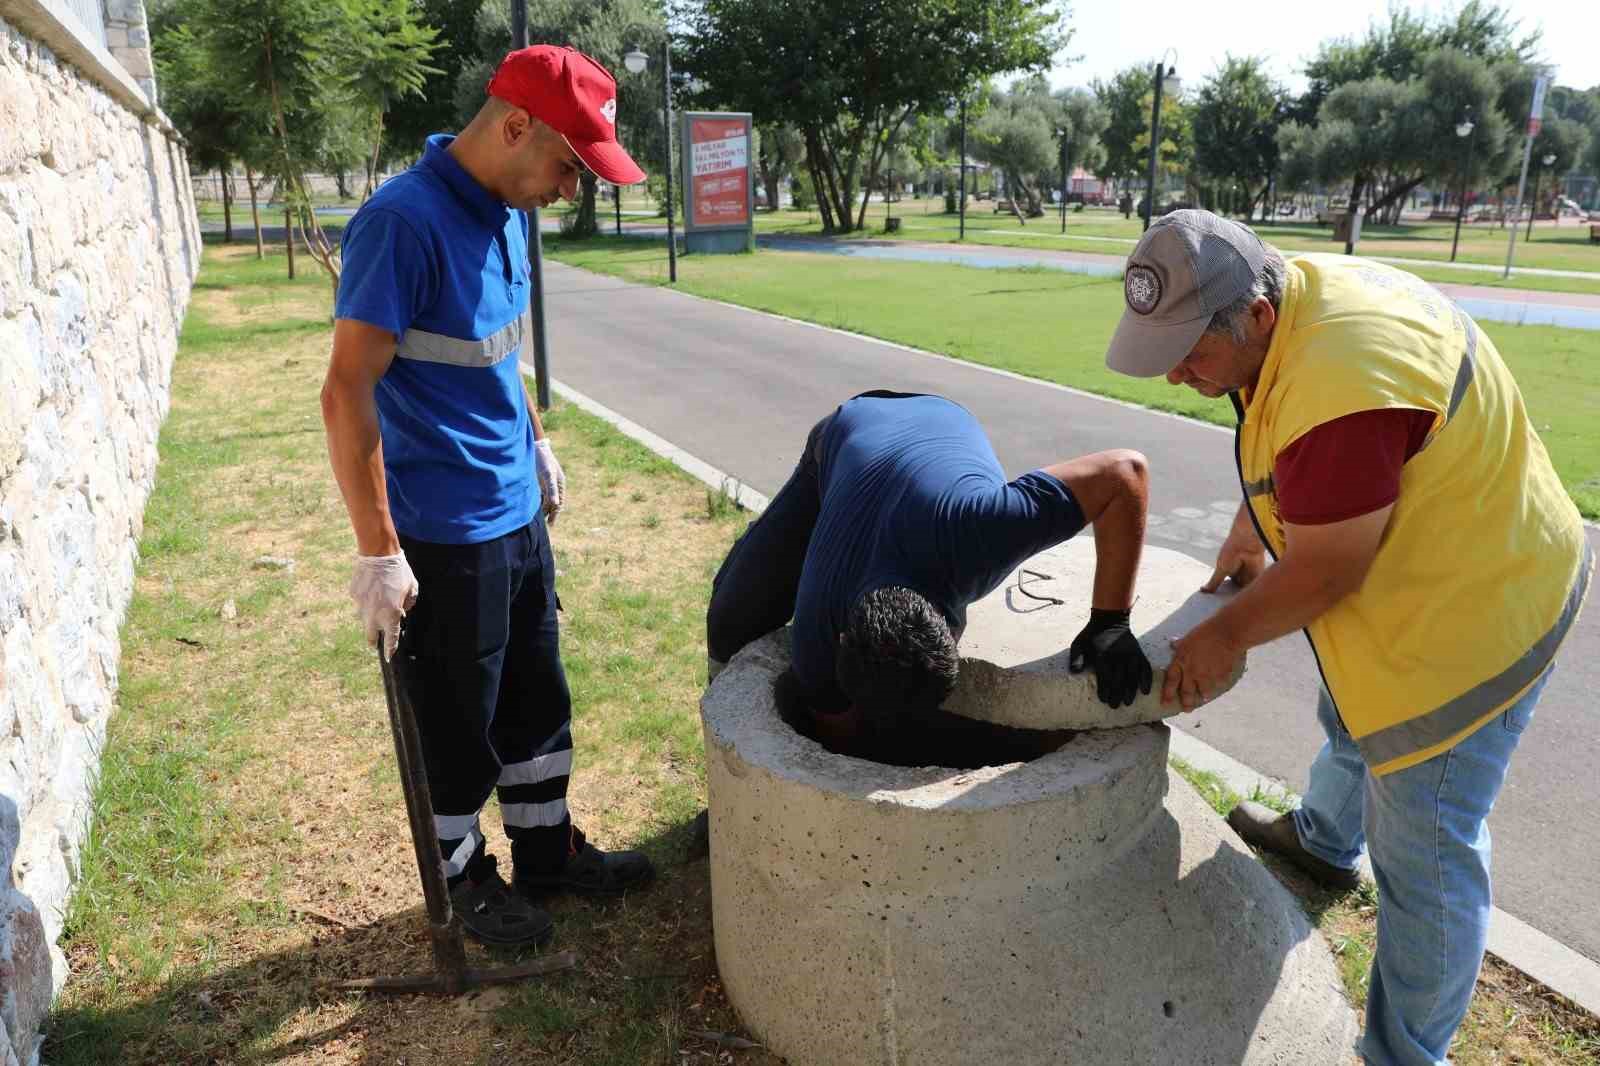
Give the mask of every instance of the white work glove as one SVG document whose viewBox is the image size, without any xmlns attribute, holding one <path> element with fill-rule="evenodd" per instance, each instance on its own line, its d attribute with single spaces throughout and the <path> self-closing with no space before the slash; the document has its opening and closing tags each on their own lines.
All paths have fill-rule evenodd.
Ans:
<svg viewBox="0 0 1600 1066">
<path fill-rule="evenodd" d="M 419 586 L 403 553 L 384 556 L 357 556 L 349 591 L 362 620 L 368 644 L 377 647 L 381 636 L 385 661 L 391 660 L 398 644 L 401 620 L 416 601 L 419 593 Z"/>
<path fill-rule="evenodd" d="M 553 525 L 565 501 L 565 475 L 547 437 L 535 440 L 535 466 L 542 497 L 542 508 L 547 524 Z"/>
</svg>

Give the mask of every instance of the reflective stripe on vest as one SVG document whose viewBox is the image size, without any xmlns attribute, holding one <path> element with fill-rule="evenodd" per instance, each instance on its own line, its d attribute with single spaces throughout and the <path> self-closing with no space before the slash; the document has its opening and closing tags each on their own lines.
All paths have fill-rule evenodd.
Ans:
<svg viewBox="0 0 1600 1066">
<path fill-rule="evenodd" d="M 1583 559 L 1562 611 L 1553 627 L 1507 669 L 1430 712 L 1361 737 L 1357 742 L 1369 765 L 1378 765 L 1441 744 L 1475 724 L 1484 716 L 1508 703 L 1537 679 L 1549 666 L 1558 648 L 1576 619 L 1584 600 L 1595 559 L 1593 549 L 1585 542 Z"/>
<path fill-rule="evenodd" d="M 528 316 L 526 312 L 482 340 L 468 340 L 414 328 L 408 329 L 402 337 L 396 349 L 396 357 L 463 367 L 488 367 L 496 365 L 522 347 L 524 324 Z"/>
<path fill-rule="evenodd" d="M 1465 349 L 1452 389 L 1447 411 L 1447 419 L 1453 417 L 1464 399 L 1475 375 L 1475 360 L 1478 337 L 1477 327 L 1471 318 L 1452 306 L 1458 319 L 1462 324 L 1466 336 Z"/>
</svg>

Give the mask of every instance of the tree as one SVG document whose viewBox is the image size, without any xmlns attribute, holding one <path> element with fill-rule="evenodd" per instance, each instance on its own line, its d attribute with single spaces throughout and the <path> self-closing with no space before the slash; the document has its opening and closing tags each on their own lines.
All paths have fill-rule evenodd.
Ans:
<svg viewBox="0 0 1600 1066">
<path fill-rule="evenodd" d="M 1266 213 L 1266 194 L 1272 176 L 1278 167 L 1278 134 L 1284 91 L 1268 77 L 1263 60 L 1252 57 L 1238 59 L 1228 56 L 1222 68 L 1203 83 L 1192 111 L 1196 165 L 1209 176 L 1244 187 L 1246 204 L 1252 205 L 1246 216 L 1248 221 L 1259 198 Z"/>
<path fill-rule="evenodd" d="M 1043 214 L 1040 177 L 1052 171 L 1056 159 L 1055 121 L 1059 108 L 1041 75 L 1018 81 L 1008 93 L 992 92 L 987 110 L 972 132 L 971 147 L 976 157 L 1002 172 L 1007 192 L 1019 221 Z"/>
<path fill-rule="evenodd" d="M 768 209 L 772 211 L 779 210 L 781 186 L 785 180 L 795 173 L 802 159 L 804 148 L 803 138 L 795 128 L 778 123 L 758 127 L 756 133 L 757 145 L 757 175 L 765 191 Z"/>
<path fill-rule="evenodd" d="M 444 73 L 428 61 L 438 47 L 438 30 L 418 22 L 411 0 L 344 0 L 350 4 L 354 32 L 348 44 L 348 54 L 342 61 L 345 84 L 358 108 L 365 113 L 371 147 L 363 198 L 369 196 L 374 186 L 383 139 L 385 113 L 398 101 L 421 94 L 430 76 Z"/>
<path fill-rule="evenodd" d="M 193 27 L 184 21 L 188 13 L 175 3 L 162 9 L 160 21 L 152 19 L 152 53 L 162 91 L 162 106 L 188 142 L 187 153 L 191 167 L 219 171 L 225 216 L 225 240 L 233 239 L 229 175 L 234 161 L 242 157 L 252 117 L 230 97 L 209 62 L 209 56 Z"/>
<path fill-rule="evenodd" d="M 1370 26 L 1364 39 L 1338 38 L 1324 43 L 1305 69 L 1309 84 L 1307 91 L 1293 107 L 1290 118 L 1303 124 L 1314 124 L 1323 101 L 1339 86 L 1380 77 L 1402 84 L 1422 74 L 1428 56 L 1440 48 L 1450 48 L 1492 64 L 1507 62 L 1525 65 L 1535 60 L 1540 38 L 1539 29 L 1523 35 L 1509 8 L 1479 0 L 1469 0 L 1455 14 L 1440 14 L 1435 20 L 1398 6 L 1391 8 L 1387 24 Z"/>
<path fill-rule="evenodd" d="M 1154 66 L 1154 62 L 1128 67 L 1106 82 L 1095 80 L 1092 90 L 1106 117 L 1106 125 L 1099 137 L 1105 151 L 1098 177 L 1130 181 L 1145 172 L 1148 156 L 1148 138 L 1153 100 Z"/>
<path fill-rule="evenodd" d="M 1042 69 L 1067 39 L 1054 0 L 923 0 L 913 5 L 861 4 L 855 0 L 691 0 L 682 17 L 690 30 L 683 42 L 681 67 L 703 83 L 703 89 L 686 97 L 697 105 L 735 104 L 754 113 L 760 123 L 788 122 L 800 131 L 825 231 L 848 232 L 863 225 L 867 200 L 865 192 L 856 206 L 858 181 L 869 190 L 877 181 L 885 153 L 911 115 L 937 113 L 993 73 Z"/>
<path fill-rule="evenodd" d="M 1590 131 L 1576 121 L 1561 117 L 1546 117 L 1534 142 L 1531 155 L 1532 165 L 1541 168 L 1545 179 L 1553 179 L 1572 170 L 1583 157 L 1591 138 Z M 1548 199 L 1553 200 L 1560 192 L 1559 181 L 1548 180 Z M 1549 154 L 1556 158 L 1547 166 L 1542 161 Z M 1538 205 L 1533 207 L 1536 214 Z"/>
<path fill-rule="evenodd" d="M 1466 117 L 1474 121 L 1470 149 L 1473 174 L 1497 175 L 1505 166 L 1508 123 L 1499 108 L 1504 92 L 1494 69 L 1483 60 L 1453 48 L 1439 48 L 1425 58 L 1422 75 L 1401 84 L 1382 76 L 1343 85 L 1331 92 L 1319 110 L 1315 127 L 1289 122 L 1279 136 L 1285 174 L 1299 183 L 1313 181 L 1331 185 L 1352 181 L 1351 212 L 1364 207 L 1368 221 L 1387 213 L 1393 218 L 1408 195 L 1429 177 L 1458 176 L 1467 150 L 1454 128 Z"/>
<path fill-rule="evenodd" d="M 484 0 L 415 0 L 416 19 L 420 24 L 436 28 L 435 49 L 429 59 L 431 72 L 427 73 L 418 92 L 392 104 L 383 119 L 386 135 L 381 160 L 414 157 L 421 154 L 427 135 L 458 129 L 455 90 L 463 68 L 479 60 L 477 21 Z M 483 82 L 476 87 L 481 101 Z M 506 7 L 504 0 L 495 0 L 500 8 Z"/>
<path fill-rule="evenodd" d="M 1057 132 L 1062 144 L 1061 179 L 1063 184 L 1069 180 L 1074 169 L 1080 166 L 1091 172 L 1097 172 L 1102 165 L 1105 153 L 1100 137 L 1108 125 L 1109 117 L 1092 92 L 1077 88 L 1067 88 L 1055 92 Z"/>
<path fill-rule="evenodd" d="M 1158 173 L 1166 175 L 1182 175 L 1191 179 L 1194 156 L 1194 146 L 1192 122 L 1192 106 L 1182 98 L 1168 95 L 1163 99 L 1160 118 L 1160 143 L 1157 155 Z M 1141 180 L 1147 176 L 1151 134 L 1150 123 L 1154 103 L 1153 76 L 1152 72 L 1151 87 L 1139 101 L 1146 118 L 1144 126 L 1132 143 L 1133 155 L 1138 164 L 1135 173 Z"/>
<path fill-rule="evenodd" d="M 1416 84 L 1402 85 L 1382 76 L 1340 86 L 1323 101 L 1315 128 L 1289 123 L 1280 134 L 1280 146 L 1285 156 L 1301 156 L 1285 163 L 1285 169 L 1296 176 L 1308 175 L 1315 181 L 1330 185 L 1352 181 L 1349 214 L 1353 217 L 1362 206 L 1363 194 L 1393 168 L 1414 166 L 1416 145 L 1408 138 L 1417 101 Z"/>
</svg>

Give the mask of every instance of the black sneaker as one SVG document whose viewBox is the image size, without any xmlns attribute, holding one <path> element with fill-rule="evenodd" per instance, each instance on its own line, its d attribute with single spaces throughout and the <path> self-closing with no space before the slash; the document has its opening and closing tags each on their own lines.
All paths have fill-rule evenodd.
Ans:
<svg viewBox="0 0 1600 1066">
<path fill-rule="evenodd" d="M 549 872 L 516 871 L 512 882 L 517 892 L 534 897 L 560 892 L 592 896 L 619 896 L 630 890 L 647 885 L 655 876 L 654 866 L 642 852 L 630 850 L 605 852 L 588 843 L 582 832 L 574 826 L 566 862 L 557 870 Z"/>
<path fill-rule="evenodd" d="M 1306 850 L 1299 837 L 1292 814 L 1281 814 L 1253 801 L 1242 801 L 1227 815 L 1227 822 L 1247 843 L 1284 858 L 1304 871 L 1325 888 L 1346 892 L 1356 889 L 1360 883 L 1360 871 L 1333 865 Z"/>
<path fill-rule="evenodd" d="M 498 945 L 528 945 L 541 946 L 549 942 L 554 932 L 554 920 L 544 911 L 534 906 L 507 885 L 498 873 L 495 856 L 483 856 L 471 874 L 462 878 L 450 891 L 452 906 L 466 932 L 483 942 Z"/>
</svg>

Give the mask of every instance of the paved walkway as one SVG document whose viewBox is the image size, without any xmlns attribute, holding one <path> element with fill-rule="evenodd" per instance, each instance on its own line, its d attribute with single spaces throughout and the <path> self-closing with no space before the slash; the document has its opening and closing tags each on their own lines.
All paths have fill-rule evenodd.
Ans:
<svg viewBox="0 0 1600 1066">
<path fill-rule="evenodd" d="M 1134 444 L 1150 456 L 1154 473 L 1150 540 L 1210 562 L 1238 504 L 1229 432 L 1209 426 L 877 341 L 695 298 L 669 289 L 635 285 L 551 262 L 546 269 L 552 376 L 769 496 L 787 479 L 811 423 L 847 396 L 878 386 L 956 396 L 982 419 L 1006 468 L 1015 472 L 1105 447 Z M 1600 610 L 1586 611 L 1515 763 L 1495 816 L 1497 901 L 1502 909 L 1600 961 L 1600 929 L 1592 918 L 1600 890 L 1600 849 L 1586 813 L 1600 804 L 1592 693 L 1600 689 Z M 1223 706 L 1188 716 L 1182 728 L 1245 764 L 1304 790 L 1307 768 L 1321 741 L 1313 714 L 1317 670 L 1298 635 L 1253 652 L 1246 678 Z M 1600 551 L 1600 529 L 1591 528 L 1590 539 Z"/>
</svg>

